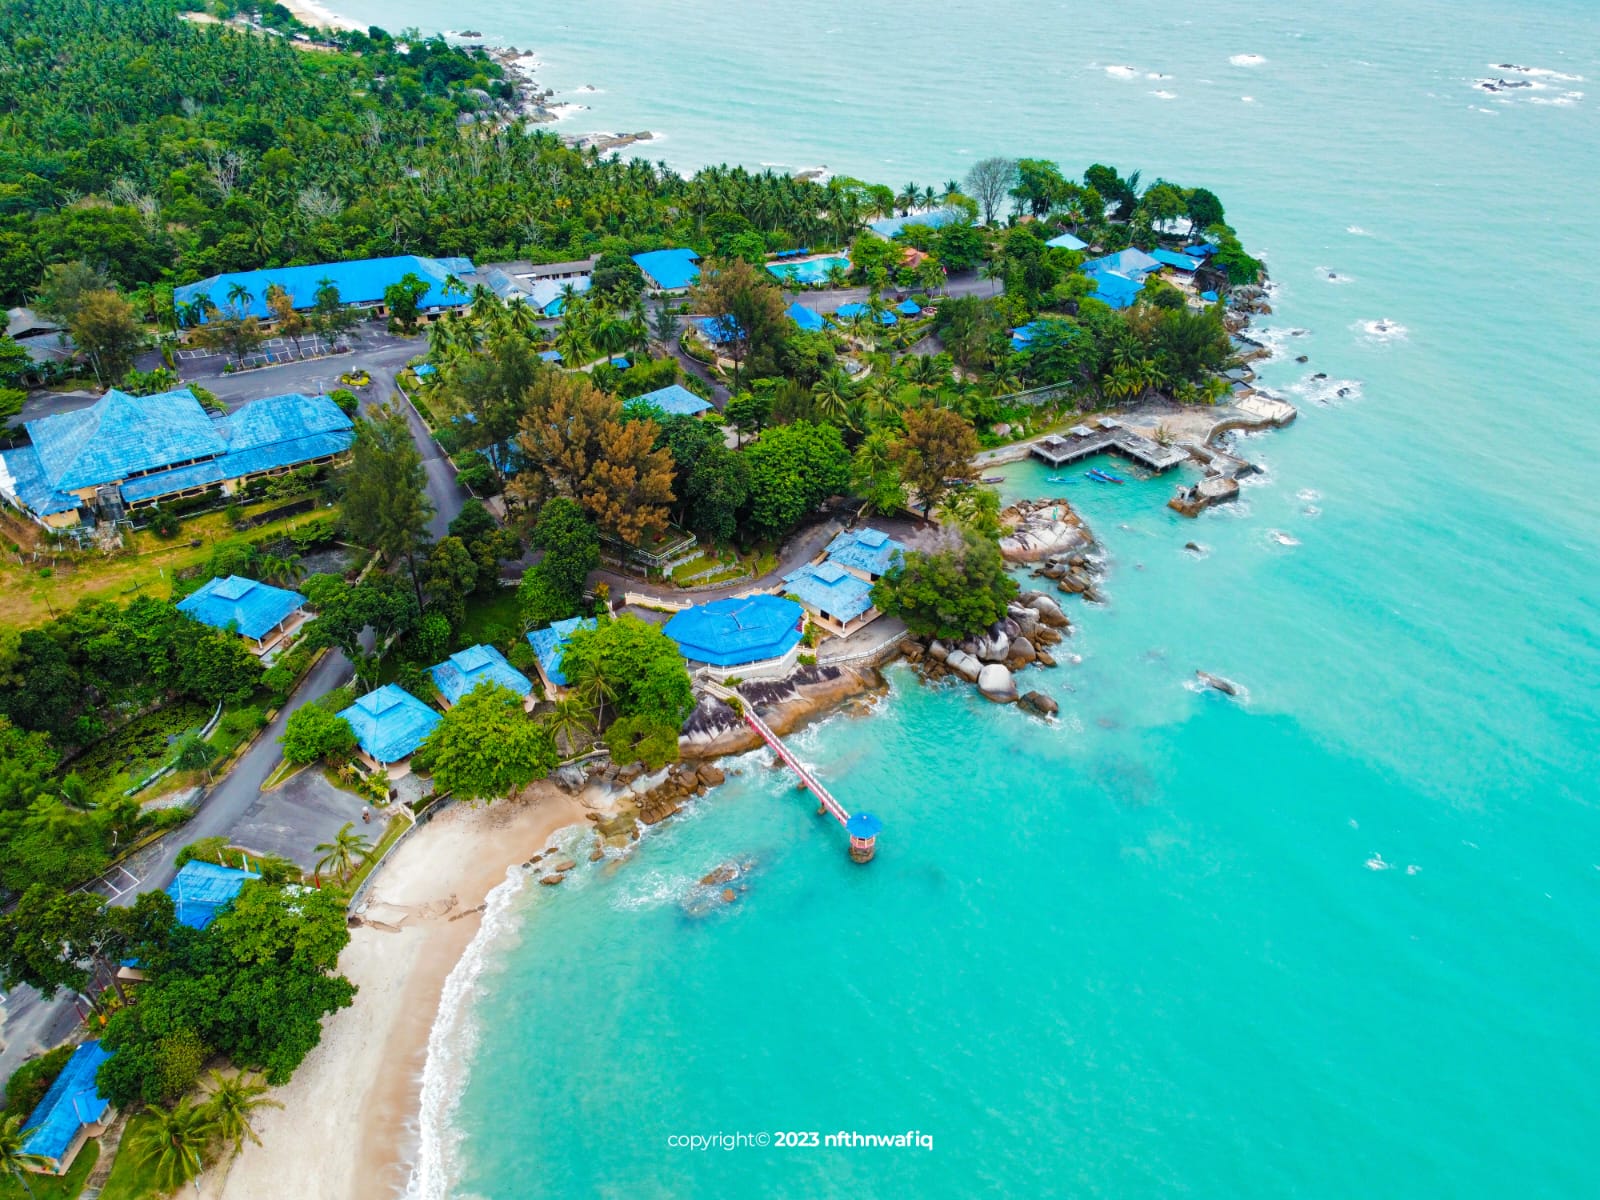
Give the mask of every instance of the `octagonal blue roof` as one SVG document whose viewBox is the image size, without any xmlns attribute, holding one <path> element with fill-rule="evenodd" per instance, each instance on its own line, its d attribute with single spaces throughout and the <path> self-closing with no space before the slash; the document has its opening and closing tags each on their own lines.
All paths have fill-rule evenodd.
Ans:
<svg viewBox="0 0 1600 1200">
<path fill-rule="evenodd" d="M 214 578 L 178 603 L 177 609 L 201 623 L 223 630 L 231 628 L 251 639 L 258 640 L 307 603 L 305 597 L 298 593 L 237 576 Z"/>
<path fill-rule="evenodd" d="M 677 643 L 687 659 L 719 666 L 739 665 L 781 657 L 802 639 L 803 607 L 782 596 L 759 595 L 741 598 L 725 598 L 694 606 L 675 615 L 664 625 L 664 632 Z"/>
<path fill-rule="evenodd" d="M 428 669 L 442 696 L 453 705 L 484 682 L 497 684 L 510 690 L 520 697 L 526 697 L 532 689 L 532 684 L 524 674 L 513 667 L 501 652 L 493 646 L 479 644 L 452 654 L 447 660 Z"/>
<path fill-rule="evenodd" d="M 392 682 L 366 694 L 338 714 L 349 722 L 362 749 L 376 762 L 386 765 L 404 760 L 418 749 L 442 719 L 438 712 Z"/>
</svg>

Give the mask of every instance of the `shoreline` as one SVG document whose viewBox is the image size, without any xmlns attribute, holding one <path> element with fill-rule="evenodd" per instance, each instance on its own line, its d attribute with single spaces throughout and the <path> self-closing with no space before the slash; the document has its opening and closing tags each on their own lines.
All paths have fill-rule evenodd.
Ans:
<svg viewBox="0 0 1600 1200">
<path fill-rule="evenodd" d="M 305 25 L 323 29 L 365 31 L 366 27 L 351 19 L 338 14 L 315 0 L 282 0 L 284 7 L 298 20 Z"/>
<path fill-rule="evenodd" d="M 359 925 L 355 925 L 338 966 L 360 989 L 352 1006 L 324 1019 L 322 1039 L 289 1083 L 270 1094 L 285 1107 L 264 1111 L 256 1121 L 262 1145 L 247 1144 L 236 1159 L 207 1174 L 201 1195 L 209 1200 L 248 1200 L 265 1195 L 390 1200 L 406 1191 L 419 1146 L 422 1091 L 430 1044 L 449 980 L 484 929 L 484 909 L 492 892 L 507 882 L 509 870 L 551 846 L 567 828 L 588 827 L 582 802 L 543 780 L 516 799 L 478 807 L 457 804 L 440 813 L 393 851 L 377 870 Z"/>
</svg>

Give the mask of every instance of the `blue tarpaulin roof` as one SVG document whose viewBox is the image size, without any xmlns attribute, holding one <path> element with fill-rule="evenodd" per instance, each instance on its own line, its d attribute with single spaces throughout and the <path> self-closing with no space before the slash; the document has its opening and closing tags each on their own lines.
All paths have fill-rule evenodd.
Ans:
<svg viewBox="0 0 1600 1200">
<path fill-rule="evenodd" d="M 1072 234 L 1065 232 L 1046 241 L 1046 246 L 1066 249 L 1074 251 L 1081 251 L 1088 248 L 1088 243 Z"/>
<path fill-rule="evenodd" d="M 665 387 L 624 401 L 624 408 L 636 406 L 653 406 L 666 415 L 680 415 L 695 416 L 713 407 L 710 403 L 678 384 L 672 384 Z"/>
<path fill-rule="evenodd" d="M 394 256 L 335 263 L 264 269 L 223 274 L 175 289 L 174 300 L 180 311 L 205 297 L 219 310 L 227 313 L 234 305 L 228 294 L 235 285 L 242 286 L 251 298 L 237 305 L 241 316 L 269 317 L 266 292 L 274 282 L 288 293 L 296 310 L 313 307 L 323 280 L 329 280 L 337 287 L 342 304 L 381 305 L 386 288 L 401 281 L 406 274 L 415 274 L 430 286 L 419 302 L 420 309 L 464 304 L 469 299 L 465 290 L 446 293 L 448 279 L 473 273 L 474 267 L 468 259 L 440 259 L 411 256 Z M 204 320 L 197 311 L 189 323 Z"/>
<path fill-rule="evenodd" d="M 220 909 L 236 897 L 248 881 L 261 878 L 259 874 L 199 860 L 190 860 L 180 869 L 165 891 L 173 899 L 178 922 L 190 928 L 204 929 L 214 920 Z"/>
<path fill-rule="evenodd" d="M 676 290 L 688 287 L 699 278 L 698 255 L 693 249 L 679 248 L 653 251 L 632 255 L 633 260 L 657 287 L 664 290 Z"/>
<path fill-rule="evenodd" d="M 1219 248 L 1216 244 L 1208 242 L 1203 242 L 1184 246 L 1184 253 L 1196 257 L 1206 257 L 1217 252 Z"/>
<path fill-rule="evenodd" d="M 448 702 L 454 704 L 481 684 L 488 682 L 507 688 L 520 697 L 525 697 L 533 690 L 530 680 L 513 666 L 497 648 L 480 644 L 452 654 L 446 661 L 429 668 L 434 683 Z"/>
<path fill-rule="evenodd" d="M 1218 293 L 1211 290 L 1201 292 L 1200 298 L 1207 302 L 1216 302 L 1218 299 Z"/>
<path fill-rule="evenodd" d="M 553 350 L 548 350 L 540 353 L 538 357 L 541 361 L 549 363 L 559 363 L 564 361 L 563 356 L 559 351 Z"/>
<path fill-rule="evenodd" d="M 910 316 L 918 316 L 922 311 L 921 307 L 913 300 L 907 299 L 895 307 L 895 311 L 901 315 Z"/>
<path fill-rule="evenodd" d="M 1011 341 L 1014 349 L 1023 349 L 1030 345 L 1033 339 L 1042 327 L 1042 322 L 1035 320 L 1027 323 L 1013 330 L 1011 334 Z"/>
<path fill-rule="evenodd" d="M 865 304 L 852 302 L 840 306 L 836 311 L 836 317 L 845 320 L 851 320 L 857 316 L 866 314 L 869 310 Z M 897 324 L 899 320 L 892 311 L 886 310 L 879 315 L 878 323 L 885 326 Z"/>
<path fill-rule="evenodd" d="M 235 628 L 238 633 L 254 640 L 260 640 L 286 618 L 306 604 L 305 597 L 298 593 L 237 576 L 214 578 L 176 604 L 177 609 L 202 623 L 220 629 Z"/>
<path fill-rule="evenodd" d="M 26 429 L 47 478 L 58 491 L 94 487 L 138 473 L 224 453 L 227 447 L 218 423 L 208 416 L 189 388 L 138 398 L 113 388 L 91 406 L 26 422 Z"/>
<path fill-rule="evenodd" d="M 1096 284 L 1095 297 L 1116 309 L 1126 308 L 1132 304 L 1143 286 L 1142 281 L 1112 272 L 1099 271 L 1089 274 Z"/>
<path fill-rule="evenodd" d="M 695 606 L 674 615 L 664 626 L 664 632 L 677 643 L 686 658 L 718 666 L 735 666 L 780 657 L 801 641 L 804 612 L 799 604 L 780 596 L 759 595 L 742 598 L 726 598 Z"/>
<path fill-rule="evenodd" d="M 30 1131 L 22 1147 L 24 1152 L 51 1160 L 53 1166 L 58 1167 L 85 1125 L 99 1123 L 111 1105 L 99 1093 L 95 1079 L 100 1066 L 112 1056 L 97 1039 L 80 1044 L 36 1107 L 23 1123 L 22 1129 Z"/>
<path fill-rule="evenodd" d="M 803 331 L 816 332 L 823 330 L 825 326 L 825 322 L 822 316 L 812 309 L 797 302 L 791 304 L 785 312 Z"/>
<path fill-rule="evenodd" d="M 807 607 L 847 622 L 867 612 L 872 606 L 871 595 L 872 585 L 852 574 L 836 563 L 825 562 L 821 564 L 808 564 L 784 578 L 787 590 L 798 596 Z"/>
<path fill-rule="evenodd" d="M 1159 269 L 1160 264 L 1158 260 L 1135 248 L 1129 248 L 1115 253 L 1091 260 L 1083 264 L 1082 269 L 1089 273 L 1110 272 L 1130 277 L 1144 275 Z"/>
<path fill-rule="evenodd" d="M 846 567 L 864 571 L 876 577 L 884 574 L 897 559 L 903 557 L 906 547 L 880 530 L 865 528 L 839 533 L 825 550 L 827 559 Z"/>
<path fill-rule="evenodd" d="M 907 225 L 922 225 L 934 228 L 938 228 L 964 218 L 964 213 L 953 209 L 940 209 L 921 213 L 915 213 L 904 216 L 885 218 L 868 223 L 867 228 L 882 237 L 892 239 L 902 232 Z"/>
<path fill-rule="evenodd" d="M 398 762 L 408 757 L 418 749 L 442 718 L 437 711 L 392 682 L 366 694 L 338 714 L 349 722 L 363 751 L 376 762 L 386 765 Z"/>
<path fill-rule="evenodd" d="M 732 342 L 742 333 L 739 324 L 733 317 L 716 318 L 712 317 L 696 317 L 691 320 L 714 344 L 724 345 Z"/>
<path fill-rule="evenodd" d="M 50 483 L 33 447 L 30 445 L 0 452 L 0 491 L 39 516 L 48 516 L 73 510 L 79 506 L 78 497 L 59 492 Z"/>
<path fill-rule="evenodd" d="M 1201 265 L 1198 259 L 1166 249 L 1157 249 L 1151 253 L 1151 257 L 1163 265 L 1173 267 L 1182 271 L 1193 271 Z"/>
<path fill-rule="evenodd" d="M 414 368 L 414 374 L 420 379 L 424 379 L 432 376 L 437 373 L 437 369 L 432 363 L 422 363 Z"/>
<path fill-rule="evenodd" d="M 594 617 L 584 618 L 575 617 L 555 622 L 546 628 L 529 632 L 525 637 L 534 650 L 546 677 L 557 687 L 567 687 L 568 680 L 562 670 L 562 658 L 567 641 L 578 628 L 596 628 L 596 621 Z"/>
</svg>

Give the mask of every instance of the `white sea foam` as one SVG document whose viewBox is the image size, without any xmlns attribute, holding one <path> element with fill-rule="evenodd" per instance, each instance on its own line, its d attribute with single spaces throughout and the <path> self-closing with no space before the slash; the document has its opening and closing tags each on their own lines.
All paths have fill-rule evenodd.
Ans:
<svg viewBox="0 0 1600 1200">
<path fill-rule="evenodd" d="M 1323 281 L 1334 284 L 1347 284 L 1355 282 L 1355 277 L 1335 270 L 1325 266 L 1317 266 L 1313 269 Z"/>
<path fill-rule="evenodd" d="M 1364 385 L 1358 380 L 1334 377 L 1318 372 L 1290 385 L 1287 390 L 1297 397 L 1321 406 L 1335 405 L 1347 401 L 1361 399 Z"/>
<path fill-rule="evenodd" d="M 1268 530 L 1269 538 L 1280 546 L 1293 547 L 1301 544 L 1299 540 L 1287 532 L 1277 529 Z"/>
<path fill-rule="evenodd" d="M 1253 67 L 1263 64 L 1266 60 L 1264 56 L 1252 53 L 1243 53 L 1230 56 L 1229 63 L 1239 67 Z"/>
<path fill-rule="evenodd" d="M 1518 74 L 1533 78 L 1548 78 L 1565 82 L 1583 82 L 1583 75 L 1565 73 L 1546 68 L 1530 67 L 1504 63 L 1489 63 L 1488 67 L 1493 70 Z"/>
<path fill-rule="evenodd" d="M 1171 79 L 1173 76 L 1158 72 L 1146 72 L 1146 79 L 1157 81 Z"/>
<path fill-rule="evenodd" d="M 1245 103 L 1255 103 L 1255 98 L 1251 96 L 1242 96 L 1241 101 Z"/>
<path fill-rule="evenodd" d="M 1155 97 L 1162 100 L 1173 100 L 1177 98 L 1175 93 L 1164 90 L 1157 90 L 1150 93 Z"/>
<path fill-rule="evenodd" d="M 1321 515 L 1322 509 L 1315 505 L 1308 504 L 1303 506 L 1301 510 L 1302 515 L 1311 518 L 1315 518 Z"/>
<path fill-rule="evenodd" d="M 588 106 L 575 102 L 564 102 L 546 107 L 547 111 L 557 120 L 563 120 L 583 111 L 587 111 Z"/>
<path fill-rule="evenodd" d="M 1406 340 L 1409 332 L 1406 327 L 1387 318 L 1358 322 L 1354 327 L 1372 341 L 1383 344 Z"/>
<path fill-rule="evenodd" d="M 1380 853 L 1375 852 L 1366 861 L 1364 865 L 1371 871 L 1384 871 L 1392 869 L 1394 865 L 1384 860 Z"/>
<path fill-rule="evenodd" d="M 1368 237 L 1372 236 L 1370 232 L 1357 225 L 1349 225 L 1346 230 L 1347 233 L 1354 236 Z"/>
<path fill-rule="evenodd" d="M 1137 77 L 1139 73 L 1135 68 L 1125 65 L 1111 65 L 1104 68 L 1106 74 L 1112 77 L 1120 79 L 1132 79 Z"/>
</svg>

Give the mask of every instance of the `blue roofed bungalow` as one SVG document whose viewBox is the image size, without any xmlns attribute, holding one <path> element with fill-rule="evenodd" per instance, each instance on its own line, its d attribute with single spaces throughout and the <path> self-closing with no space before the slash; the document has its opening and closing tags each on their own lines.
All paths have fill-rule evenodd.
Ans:
<svg viewBox="0 0 1600 1200">
<path fill-rule="evenodd" d="M 836 636 L 846 637 L 858 631 L 880 615 L 871 600 L 872 585 L 836 562 L 826 560 L 820 563 L 810 563 L 784 577 L 785 589 L 796 597 L 814 622 Z"/>
<path fill-rule="evenodd" d="M 865 317 L 870 311 L 869 307 L 865 304 L 854 302 L 842 305 L 836 310 L 835 317 L 841 322 L 848 322 L 860 317 Z M 885 326 L 898 324 L 898 319 L 892 310 L 886 309 L 878 315 L 878 324 Z"/>
<path fill-rule="evenodd" d="M 558 699 L 565 695 L 569 686 L 569 681 L 562 668 L 562 660 L 568 641 L 578 629 L 593 629 L 598 625 L 594 617 L 575 617 L 555 622 L 545 628 L 529 632 L 525 637 L 535 653 L 536 667 L 548 696 L 553 699 Z"/>
<path fill-rule="evenodd" d="M 1188 255 L 1165 249 L 1158 249 L 1151 252 L 1150 256 L 1164 267 L 1170 268 L 1184 274 L 1191 274 L 1202 265 L 1201 260 Z"/>
<path fill-rule="evenodd" d="M 1162 264 L 1155 258 L 1136 248 L 1130 248 L 1082 263 L 1082 270 L 1087 273 L 1111 272 L 1143 282 L 1144 277 L 1159 270 Z"/>
<path fill-rule="evenodd" d="M 1088 249 L 1088 243 L 1069 232 L 1064 232 L 1044 242 L 1046 246 L 1074 251 L 1082 251 Z"/>
<path fill-rule="evenodd" d="M 669 416 L 679 415 L 697 417 L 714 407 L 709 402 L 680 385 L 675 383 L 663 388 L 631 398 L 623 402 L 624 409 L 652 407 Z"/>
<path fill-rule="evenodd" d="M 635 254 L 631 257 L 644 274 L 647 286 L 657 292 L 668 292 L 685 290 L 699 279 L 699 256 L 694 250 L 686 248 L 675 248 Z"/>
<path fill-rule="evenodd" d="M 824 560 L 836 563 L 858 577 L 868 582 L 874 582 L 905 557 L 906 547 L 883 531 L 869 527 L 840 533 L 829 543 L 824 552 Z"/>
<path fill-rule="evenodd" d="M 384 770 L 392 780 L 401 778 L 410 772 L 410 758 L 432 732 L 441 719 L 440 713 L 395 684 L 390 683 L 364 695 L 338 714 L 350 723 L 357 740 L 359 757 L 371 770 Z"/>
<path fill-rule="evenodd" d="M 797 302 L 790 304 L 786 311 L 786 315 L 804 332 L 820 332 L 824 330 L 826 323 L 823 317 L 814 310 Z"/>
<path fill-rule="evenodd" d="M 951 207 L 881 219 L 868 223 L 867 228 L 876 235 L 887 240 L 892 240 L 903 232 L 907 226 L 920 225 L 937 229 L 949 224 L 965 219 L 965 213 Z"/>
<path fill-rule="evenodd" d="M 271 321 L 271 312 L 265 296 L 274 284 L 286 291 L 296 311 L 315 307 L 317 292 L 326 280 L 337 288 L 342 305 L 371 309 L 376 317 L 387 316 L 384 291 L 411 273 L 428 285 L 417 305 L 427 321 L 446 311 L 468 306 L 471 292 L 460 280 L 476 270 L 467 258 L 433 258 L 405 255 L 342 262 L 225 273 L 174 289 L 174 302 L 183 324 L 189 328 L 205 323 L 212 309 L 230 315 Z M 237 301 L 231 297 L 237 287 L 245 294 Z"/>
<path fill-rule="evenodd" d="M 718 667 L 734 667 L 785 659 L 800 644 L 804 631 L 805 613 L 801 605 L 782 596 L 756 595 L 747 597 L 725 598 L 693 606 L 672 616 L 662 630 L 677 643 L 685 659 Z"/>
<path fill-rule="evenodd" d="M 226 904 L 233 902 L 247 882 L 261 878 L 259 873 L 224 866 L 196 859 L 185 863 L 165 890 L 174 902 L 176 917 L 179 923 L 189 928 L 206 929 Z"/>
<path fill-rule="evenodd" d="M 1143 278 L 1136 279 L 1108 271 L 1090 272 L 1090 277 L 1095 283 L 1094 296 L 1114 309 L 1120 310 L 1128 308 L 1134 303 L 1143 287 Z"/>
<path fill-rule="evenodd" d="M 204 624 L 221 630 L 235 632 L 249 641 L 254 654 L 263 655 L 297 629 L 308 616 L 305 597 L 299 593 L 238 576 L 214 578 L 176 604 L 177 609 Z"/>
<path fill-rule="evenodd" d="M 119 520 L 124 510 L 218 490 L 224 495 L 236 494 L 253 479 L 282 474 L 300 467 L 333 463 L 348 452 L 353 436 L 351 419 L 328 397 L 288 394 L 249 401 L 225 417 L 211 417 L 188 388 L 137 398 L 113 388 L 87 408 L 54 414 L 26 423 L 30 444 L 0 453 L 0 495 L 41 524 L 60 529 L 103 515 Z"/>
<path fill-rule="evenodd" d="M 531 709 L 535 702 L 531 680 L 511 664 L 499 650 L 492 646 L 479 644 L 452 654 L 444 662 L 428 668 L 434 684 L 447 705 L 452 706 L 479 686 L 488 683 L 506 688 L 522 698 L 525 710 Z"/>
<path fill-rule="evenodd" d="M 97 1039 L 78 1046 L 38 1104 L 21 1125 L 27 1135 L 22 1146 L 23 1153 L 37 1157 L 38 1162 L 26 1164 L 27 1169 L 43 1174 L 65 1175 L 84 1142 L 103 1133 L 115 1115 L 110 1103 L 99 1091 L 96 1078 L 99 1068 L 112 1056 Z"/>
</svg>

